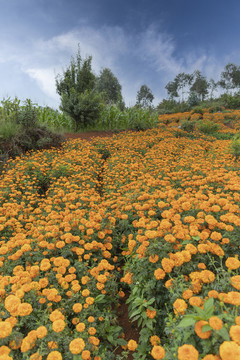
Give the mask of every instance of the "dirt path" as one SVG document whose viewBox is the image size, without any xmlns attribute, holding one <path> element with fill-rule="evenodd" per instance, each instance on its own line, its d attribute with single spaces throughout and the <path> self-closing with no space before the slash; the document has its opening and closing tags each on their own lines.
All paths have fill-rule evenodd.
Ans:
<svg viewBox="0 0 240 360">
<path fill-rule="evenodd" d="M 81 139 L 90 140 L 96 137 L 112 137 L 115 133 L 111 131 L 88 131 L 90 132 L 80 133 L 65 133 L 64 136 L 67 139 L 65 140 Z"/>
<path fill-rule="evenodd" d="M 132 339 L 138 342 L 139 336 L 139 332 L 137 329 L 137 325 L 136 323 L 132 324 L 129 320 L 128 315 L 128 307 L 126 303 L 127 297 L 126 295 L 122 300 L 121 298 L 120 306 L 117 311 L 118 318 L 119 324 L 123 329 L 125 337 L 125 340 L 129 340 Z M 82 139 L 90 141 L 95 138 L 98 137 L 112 137 L 115 133 L 111 131 L 89 131 L 91 132 L 81 133 L 65 133 L 64 135 L 67 141 L 73 140 L 76 139 Z M 122 351 L 122 347 L 120 347 L 116 350 L 115 355 L 120 355 Z M 132 360 L 133 358 L 131 352 L 126 360 Z"/>
</svg>

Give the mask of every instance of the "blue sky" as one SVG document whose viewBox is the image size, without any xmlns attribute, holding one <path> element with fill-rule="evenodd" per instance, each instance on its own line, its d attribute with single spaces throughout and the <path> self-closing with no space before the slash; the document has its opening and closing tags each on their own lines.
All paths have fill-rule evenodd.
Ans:
<svg viewBox="0 0 240 360">
<path fill-rule="evenodd" d="M 23 100 L 29 98 L 40 105 L 46 105 L 58 108 L 60 99 L 56 92 L 55 79 L 58 74 L 69 65 L 72 56 L 76 55 L 79 43 L 82 57 L 92 56 L 92 68 L 97 76 L 102 68 L 109 67 L 117 77 L 122 87 L 122 93 L 127 106 L 135 105 L 137 92 L 144 83 L 151 89 L 155 98 L 155 105 L 168 96 L 164 86 L 180 72 L 191 73 L 198 68 L 209 79 L 219 80 L 220 74 L 226 64 L 230 62 L 240 65 L 240 0 L 137 0 L 16 0 L 0 0 L 0 100 L 4 97 L 17 97 Z"/>
</svg>

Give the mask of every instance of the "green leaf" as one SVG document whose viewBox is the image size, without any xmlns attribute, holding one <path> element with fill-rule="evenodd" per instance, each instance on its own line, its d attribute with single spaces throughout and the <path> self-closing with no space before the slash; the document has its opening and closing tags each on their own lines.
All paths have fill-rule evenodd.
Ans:
<svg viewBox="0 0 240 360">
<path fill-rule="evenodd" d="M 180 322 L 177 326 L 178 327 L 185 328 L 183 327 L 188 327 L 194 325 L 196 321 L 196 317 L 192 315 L 186 315 Z"/>
<path fill-rule="evenodd" d="M 209 324 L 207 324 L 202 327 L 202 331 L 203 333 L 213 329 L 211 327 Z"/>
<path fill-rule="evenodd" d="M 225 341 L 230 341 L 230 339 L 229 334 L 226 328 L 224 327 L 220 328 L 222 329 L 216 331 L 216 333 L 220 335 Z"/>
<path fill-rule="evenodd" d="M 132 318 L 136 315 L 138 315 L 142 312 L 141 311 L 138 307 L 138 309 L 134 311 L 134 312 L 129 314 L 129 317 Z"/>
<path fill-rule="evenodd" d="M 200 318 L 205 320 L 206 315 L 204 310 L 203 310 L 200 308 L 196 306 L 192 306 L 194 307 L 194 309 Z"/>
<path fill-rule="evenodd" d="M 123 346 L 127 345 L 127 341 L 125 339 L 121 338 L 117 339 L 118 346 L 119 345 Z"/>
<path fill-rule="evenodd" d="M 204 306 L 204 310 L 207 312 L 212 311 L 214 310 L 213 305 L 214 305 L 214 301 L 213 297 L 210 297 L 209 299 L 205 301 Z"/>
</svg>

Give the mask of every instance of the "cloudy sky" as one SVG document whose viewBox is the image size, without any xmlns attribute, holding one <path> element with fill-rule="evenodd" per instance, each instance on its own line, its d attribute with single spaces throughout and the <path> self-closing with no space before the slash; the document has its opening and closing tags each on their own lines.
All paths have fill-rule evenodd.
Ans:
<svg viewBox="0 0 240 360">
<path fill-rule="evenodd" d="M 226 64 L 230 62 L 240 65 L 240 0 L 123 0 L 119 1 L 109 0 L 0 0 L 0 99 L 15 96 L 23 100 L 29 98 L 40 105 L 58 108 L 60 99 L 56 92 L 55 79 L 69 64 L 72 56 L 76 55 L 79 43 L 82 57 L 92 56 L 92 67 L 97 76 L 102 68 L 110 68 L 122 86 L 122 93 L 127 106 L 135 105 L 137 92 L 144 83 L 151 89 L 155 97 L 155 105 L 168 96 L 164 86 L 180 72 L 191 73 L 198 68 L 209 79 L 218 80 L 221 72 Z"/>
</svg>

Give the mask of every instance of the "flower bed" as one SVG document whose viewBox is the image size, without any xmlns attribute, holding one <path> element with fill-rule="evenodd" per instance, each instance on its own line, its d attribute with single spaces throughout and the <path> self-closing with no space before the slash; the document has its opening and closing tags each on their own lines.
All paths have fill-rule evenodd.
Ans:
<svg viewBox="0 0 240 360">
<path fill-rule="evenodd" d="M 33 152 L 9 162 L 0 180 L 0 297 L 0 308 L 2 320 L 0 324 L 0 359 L 68 359 L 105 360 L 117 359 L 113 350 L 122 345 L 126 356 L 130 351 L 135 359 L 200 359 L 204 360 L 238 358 L 240 353 L 239 329 L 240 323 L 238 308 L 240 304 L 239 217 L 240 190 L 239 165 L 229 151 L 230 140 L 213 140 L 209 138 L 176 138 L 171 129 L 160 128 L 137 133 L 122 133 L 111 138 L 97 138 L 90 143 L 80 140 L 69 141 L 61 149 Z M 138 344 L 134 340 L 124 341 L 123 329 L 117 324 L 116 308 L 125 291 L 129 293 L 128 306 L 131 319 L 138 322 L 141 329 Z"/>
</svg>

